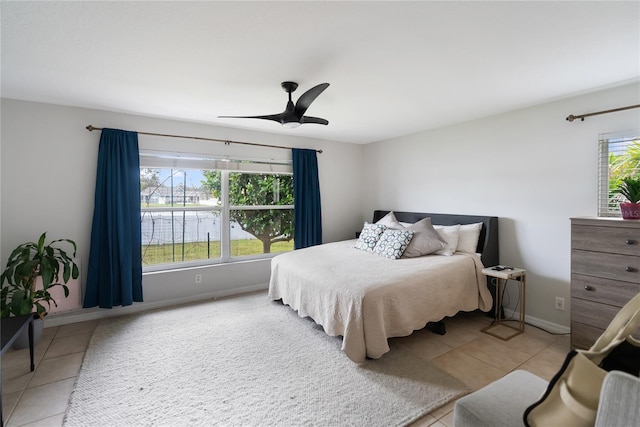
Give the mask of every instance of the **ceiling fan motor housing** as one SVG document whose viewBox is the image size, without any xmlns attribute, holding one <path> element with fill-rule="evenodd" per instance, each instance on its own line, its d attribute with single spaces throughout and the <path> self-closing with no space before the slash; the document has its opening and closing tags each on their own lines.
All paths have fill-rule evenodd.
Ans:
<svg viewBox="0 0 640 427">
<path fill-rule="evenodd" d="M 281 87 L 288 93 L 292 93 L 293 92 L 297 89 L 298 85 L 296 82 L 286 81 L 281 83 Z"/>
</svg>

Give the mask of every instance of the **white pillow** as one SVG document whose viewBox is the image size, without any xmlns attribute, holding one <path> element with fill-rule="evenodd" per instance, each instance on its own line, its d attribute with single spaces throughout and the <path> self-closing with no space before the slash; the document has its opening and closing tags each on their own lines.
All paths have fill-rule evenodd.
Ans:
<svg viewBox="0 0 640 427">
<path fill-rule="evenodd" d="M 449 226 L 433 225 L 434 229 L 438 232 L 439 236 L 447 242 L 445 248 L 442 249 L 434 253 L 441 255 L 449 256 L 453 255 L 456 250 L 458 244 L 460 224 L 456 224 L 458 225 Z"/>
<path fill-rule="evenodd" d="M 417 257 L 430 254 L 437 251 L 445 248 L 446 241 L 442 239 L 432 225 L 430 218 L 425 218 L 415 223 L 409 225 L 406 229 L 416 232 L 402 256 L 404 258 L 408 258 Z"/>
<path fill-rule="evenodd" d="M 373 252 L 378 255 L 391 259 L 397 259 L 401 257 L 412 239 L 415 231 L 409 230 L 395 230 L 387 228 L 384 231 L 376 244 Z"/>
<path fill-rule="evenodd" d="M 379 224 L 372 224 L 365 222 L 362 230 L 359 236 L 358 240 L 354 246 L 354 248 L 362 250 L 368 252 L 373 252 L 376 244 L 380 238 L 386 228 L 386 226 Z"/>
<path fill-rule="evenodd" d="M 477 223 L 461 225 L 459 231 L 459 238 L 456 250 L 458 252 L 472 253 L 476 253 L 479 238 L 481 230 L 483 223 Z"/>
<path fill-rule="evenodd" d="M 394 229 L 396 230 L 400 230 L 404 228 L 397 220 L 393 211 L 391 211 L 375 223 L 376 224 L 384 225 L 388 228 Z"/>
</svg>

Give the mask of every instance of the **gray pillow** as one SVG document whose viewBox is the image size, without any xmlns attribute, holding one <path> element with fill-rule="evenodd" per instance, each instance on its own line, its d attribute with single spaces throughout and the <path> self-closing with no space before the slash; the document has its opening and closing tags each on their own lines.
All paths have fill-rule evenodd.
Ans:
<svg viewBox="0 0 640 427">
<path fill-rule="evenodd" d="M 391 211 L 388 213 L 382 218 L 375 223 L 376 224 L 384 225 L 388 228 L 396 230 L 403 230 L 406 228 L 397 220 L 393 211 Z"/>
<path fill-rule="evenodd" d="M 421 220 L 405 228 L 407 230 L 414 231 L 414 235 L 402 256 L 404 258 L 409 258 L 422 256 L 430 254 L 445 248 L 446 243 L 439 235 L 433 227 L 431 223 L 431 219 L 429 217 Z"/>
</svg>

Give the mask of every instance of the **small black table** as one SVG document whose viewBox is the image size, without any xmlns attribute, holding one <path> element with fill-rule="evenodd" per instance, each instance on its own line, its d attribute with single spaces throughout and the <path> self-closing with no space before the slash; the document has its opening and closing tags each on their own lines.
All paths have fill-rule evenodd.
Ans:
<svg viewBox="0 0 640 427">
<path fill-rule="evenodd" d="M 4 354 L 16 340 L 25 329 L 28 328 L 30 357 L 30 367 L 31 371 L 34 371 L 34 335 L 33 326 L 34 314 L 24 315 L 4 318 L 0 319 L 1 333 L 1 351 L 0 355 Z M 1 371 L 0 374 L 0 425 L 4 427 L 4 422 L 2 412 L 2 400 L 1 395 L 2 389 L 1 382 L 2 384 Z"/>
</svg>

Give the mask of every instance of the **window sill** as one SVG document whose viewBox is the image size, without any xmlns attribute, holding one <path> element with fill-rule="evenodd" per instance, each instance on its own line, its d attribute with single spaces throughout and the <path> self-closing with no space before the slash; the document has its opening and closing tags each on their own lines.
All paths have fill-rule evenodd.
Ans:
<svg viewBox="0 0 640 427">
<path fill-rule="evenodd" d="M 143 276 L 148 275 L 186 271 L 190 271 L 202 269 L 217 268 L 223 268 L 227 266 L 242 264 L 250 264 L 264 262 L 271 262 L 271 259 L 281 253 L 275 253 L 270 256 L 255 258 L 232 260 L 224 262 L 220 261 L 203 263 L 186 263 L 179 266 L 172 265 L 156 266 L 143 268 Z"/>
</svg>

